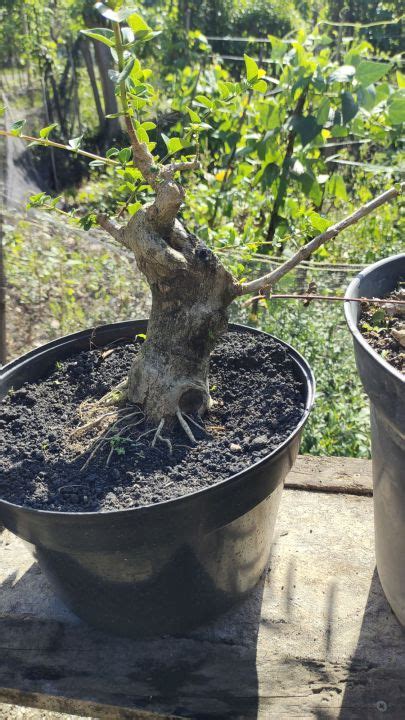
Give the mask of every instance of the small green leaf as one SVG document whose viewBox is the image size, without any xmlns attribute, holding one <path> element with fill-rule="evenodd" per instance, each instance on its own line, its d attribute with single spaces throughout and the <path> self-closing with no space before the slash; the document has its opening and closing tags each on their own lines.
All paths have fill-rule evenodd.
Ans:
<svg viewBox="0 0 405 720">
<path fill-rule="evenodd" d="M 382 308 L 378 308 L 373 314 L 371 318 L 371 320 L 374 325 L 380 325 L 385 319 L 385 313 L 383 309 Z"/>
<path fill-rule="evenodd" d="M 328 119 L 329 116 L 330 102 L 328 98 L 325 98 L 322 102 L 318 110 L 316 118 L 318 125 L 323 126 Z"/>
<path fill-rule="evenodd" d="M 339 82 L 341 83 L 350 81 L 354 75 L 356 71 L 355 67 L 351 65 L 344 65 L 335 69 L 328 78 L 330 82 Z"/>
<path fill-rule="evenodd" d="M 259 92 L 264 93 L 267 91 L 267 84 L 265 80 L 261 79 L 254 83 L 253 88 L 254 90 Z"/>
<path fill-rule="evenodd" d="M 114 147 L 111 147 L 106 153 L 106 157 L 109 158 L 116 156 L 119 152 L 119 149 Z"/>
<path fill-rule="evenodd" d="M 255 60 L 250 57 L 246 54 L 244 54 L 244 59 L 246 71 L 247 79 L 249 83 L 254 82 L 258 77 L 259 73 L 259 69 L 257 64 Z"/>
<path fill-rule="evenodd" d="M 401 89 L 405 89 L 405 75 L 398 70 L 396 72 L 397 83 L 399 88 Z"/>
<path fill-rule="evenodd" d="M 56 122 L 52 124 L 43 128 L 39 131 L 39 134 L 42 139 L 47 139 L 52 130 L 59 126 Z"/>
<path fill-rule="evenodd" d="M 313 228 L 320 232 L 324 232 L 332 223 L 314 211 L 308 211 L 308 217 Z"/>
<path fill-rule="evenodd" d="M 333 174 L 327 183 L 327 190 L 330 195 L 347 202 L 348 199 L 345 182 L 342 176 Z"/>
<path fill-rule="evenodd" d="M 89 30 L 81 30 L 80 32 L 84 35 L 90 38 L 101 42 L 105 44 L 109 47 L 115 47 L 114 37 L 114 33 L 112 30 L 105 28 L 96 28 Z"/>
<path fill-rule="evenodd" d="M 117 156 L 118 161 L 123 165 L 125 165 L 130 161 L 132 153 L 132 151 L 130 147 L 126 147 L 119 151 L 118 155 Z"/>
<path fill-rule="evenodd" d="M 134 203 L 128 205 L 128 211 L 131 216 L 135 215 L 142 206 L 142 203 L 138 201 Z"/>
<path fill-rule="evenodd" d="M 303 145 L 307 145 L 312 140 L 319 134 L 322 128 L 317 122 L 315 116 L 309 115 L 305 117 L 299 116 L 295 116 L 291 118 L 290 124 L 293 129 L 300 137 Z"/>
<path fill-rule="evenodd" d="M 13 122 L 10 128 L 11 133 L 16 136 L 20 136 L 22 132 L 22 130 L 26 122 L 26 120 L 20 120 Z"/>
<path fill-rule="evenodd" d="M 143 32 L 147 32 L 152 31 L 150 27 L 143 19 L 140 15 L 136 13 L 132 13 L 126 19 L 127 23 L 135 34 L 138 34 Z"/>
<path fill-rule="evenodd" d="M 119 84 L 125 81 L 126 79 L 130 74 L 135 62 L 135 58 L 131 57 L 128 61 L 125 66 L 121 72 L 117 77 L 116 83 Z"/>
<path fill-rule="evenodd" d="M 155 123 L 151 121 L 145 121 L 147 122 L 143 122 L 141 125 L 142 128 L 147 131 L 155 129 L 157 127 Z"/>
<path fill-rule="evenodd" d="M 214 104 L 209 98 L 205 96 L 200 94 L 201 95 L 197 95 L 196 94 L 195 101 L 202 105 L 211 110 L 213 108 Z"/>
<path fill-rule="evenodd" d="M 392 64 L 388 63 L 366 60 L 362 60 L 357 67 L 356 72 L 356 78 L 360 84 L 366 87 L 371 84 L 377 82 L 392 68 Z"/>
<path fill-rule="evenodd" d="M 200 123 L 201 121 L 200 115 L 190 108 L 186 106 L 186 108 L 189 114 L 190 118 L 191 121 L 195 123 Z"/>
<path fill-rule="evenodd" d="M 393 125 L 399 125 L 405 122 L 405 96 L 396 96 L 390 103 L 388 107 L 388 116 L 389 122 Z"/>
<path fill-rule="evenodd" d="M 343 122 L 346 124 L 352 120 L 356 115 L 358 111 L 358 104 L 354 99 L 352 94 L 348 91 L 344 91 L 341 95 L 341 100 L 342 114 Z"/>
</svg>

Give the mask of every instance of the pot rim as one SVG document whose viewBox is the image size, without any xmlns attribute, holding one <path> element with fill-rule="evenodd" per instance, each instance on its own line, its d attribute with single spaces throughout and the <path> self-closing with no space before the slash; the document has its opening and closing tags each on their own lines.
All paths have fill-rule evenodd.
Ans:
<svg viewBox="0 0 405 720">
<path fill-rule="evenodd" d="M 306 381 L 307 395 L 303 413 L 299 422 L 285 440 L 272 451 L 256 462 L 244 469 L 210 486 L 186 494 L 179 497 L 139 506 L 101 512 L 97 511 L 74 512 L 36 509 L 16 504 L 0 498 L 0 505 L 30 514 L 66 518 L 82 518 L 86 517 L 94 519 L 98 516 L 105 518 L 131 512 L 142 511 L 156 509 L 172 504 L 180 504 L 186 502 L 193 497 L 201 497 L 215 490 L 226 483 L 234 483 L 250 473 L 254 469 L 262 467 L 282 452 L 299 433 L 306 422 L 315 401 L 315 393 L 316 383 L 312 368 L 302 355 L 288 343 L 260 329 L 236 323 L 229 323 L 228 330 L 247 331 L 257 334 L 263 334 L 270 337 L 287 349 L 300 368 Z M 126 321 L 102 325 L 60 337 L 52 341 L 16 358 L 1 368 L 0 381 L 6 373 L 16 367 L 22 362 L 26 362 L 38 354 L 59 345 L 61 341 L 67 341 L 94 331 L 94 329 L 100 330 L 115 326 L 130 325 L 134 322 L 149 322 L 143 319 L 135 321 Z"/>
<path fill-rule="evenodd" d="M 361 346 L 380 366 L 383 370 L 388 371 L 391 375 L 405 384 L 405 375 L 398 370 L 380 355 L 366 340 L 358 328 L 358 324 L 353 320 L 351 311 L 357 303 L 349 300 L 345 300 L 344 305 L 345 318 L 350 331 L 353 336 Z M 370 265 L 365 268 L 352 279 L 345 293 L 345 298 L 352 297 L 360 297 L 359 292 L 359 285 L 362 279 L 375 270 L 390 264 L 392 262 L 401 259 L 405 259 L 405 253 L 399 253 L 399 254 L 385 258 Z"/>
</svg>

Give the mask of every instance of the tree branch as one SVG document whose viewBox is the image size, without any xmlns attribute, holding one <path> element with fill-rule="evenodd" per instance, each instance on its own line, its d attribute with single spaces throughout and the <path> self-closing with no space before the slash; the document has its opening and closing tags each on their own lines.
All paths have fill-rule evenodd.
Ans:
<svg viewBox="0 0 405 720">
<path fill-rule="evenodd" d="M 0 130 L 0 136 L 15 137 L 28 142 L 34 142 L 45 147 L 51 146 L 49 147 L 60 149 L 83 156 L 92 160 L 97 160 L 101 161 L 107 165 L 117 166 L 119 163 L 111 158 L 107 158 L 82 150 L 47 139 L 25 135 L 23 134 L 17 135 L 11 131 L 7 130 Z"/>
<path fill-rule="evenodd" d="M 127 247 L 124 237 L 124 228 L 120 226 L 104 214 L 100 213 L 96 217 L 98 224 L 116 240 L 126 247 Z"/>
<path fill-rule="evenodd" d="M 378 196 L 356 211 L 344 219 L 333 225 L 324 232 L 314 238 L 300 249 L 290 258 L 279 267 L 267 274 L 255 280 L 245 283 L 239 285 L 238 292 L 239 295 L 256 292 L 273 285 L 302 261 L 306 259 L 323 244 L 329 240 L 334 238 L 344 229 L 356 223 L 382 205 L 400 195 L 403 189 L 404 185 L 398 187 L 394 187 Z"/>
<path fill-rule="evenodd" d="M 126 82 L 124 78 L 119 84 L 120 96 L 123 111 L 125 115 L 125 124 L 130 140 L 133 152 L 133 160 L 134 164 L 140 171 L 147 182 L 156 190 L 157 180 L 157 173 L 153 172 L 154 160 L 145 143 L 140 142 L 134 127 L 127 100 L 126 87 Z M 124 66 L 124 52 L 121 31 L 119 22 L 113 22 L 115 41 L 118 60 L 118 64 L 119 72 L 122 73 Z"/>
</svg>

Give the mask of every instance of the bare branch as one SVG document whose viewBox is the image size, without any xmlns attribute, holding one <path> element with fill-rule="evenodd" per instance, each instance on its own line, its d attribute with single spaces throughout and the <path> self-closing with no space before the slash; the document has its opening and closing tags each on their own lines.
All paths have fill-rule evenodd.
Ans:
<svg viewBox="0 0 405 720">
<path fill-rule="evenodd" d="M 333 225 L 302 247 L 290 258 L 279 267 L 267 274 L 255 280 L 238 285 L 238 295 L 247 294 L 259 291 L 273 285 L 302 261 L 306 259 L 323 244 L 329 240 L 334 238 L 344 229 L 356 223 L 382 205 L 400 195 L 404 186 L 393 187 L 389 190 L 381 194 L 353 213 L 344 219 Z"/>
<path fill-rule="evenodd" d="M 384 299 L 379 298 L 335 296 L 315 294 L 281 294 L 267 293 L 264 295 L 260 295 L 250 298 L 242 303 L 243 306 L 247 306 L 253 302 L 259 300 L 268 300 L 283 299 L 302 300 L 307 302 L 312 301 L 348 302 L 367 303 L 384 306 L 391 306 L 395 304 L 397 306 L 405 306 L 405 300 L 393 300 L 388 298 Z"/>
<path fill-rule="evenodd" d="M 174 174 L 177 172 L 191 171 L 200 167 L 200 164 L 198 160 L 198 155 L 192 161 L 173 163 L 164 166 L 160 172 L 160 179 L 169 179 L 173 178 Z"/>
<path fill-rule="evenodd" d="M 27 142 L 33 142 L 44 147 L 50 147 L 64 150 L 90 159 L 91 160 L 96 160 L 101 161 L 107 165 L 115 166 L 120 164 L 111 158 L 106 158 L 95 154 L 60 143 L 48 139 L 26 135 L 24 134 L 17 135 L 13 132 L 8 130 L 0 130 L 0 136 L 2 136 L 20 139 Z"/>
<path fill-rule="evenodd" d="M 122 245 L 127 246 L 124 236 L 124 228 L 120 226 L 104 214 L 100 213 L 96 217 L 98 224 L 116 240 L 122 244 Z"/>
</svg>

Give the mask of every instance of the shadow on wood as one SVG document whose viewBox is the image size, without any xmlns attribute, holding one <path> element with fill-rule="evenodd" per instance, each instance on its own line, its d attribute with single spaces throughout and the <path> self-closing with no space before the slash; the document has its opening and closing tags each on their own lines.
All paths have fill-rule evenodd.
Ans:
<svg viewBox="0 0 405 720">
<path fill-rule="evenodd" d="M 349 676 L 345 689 L 339 720 L 372 720 L 383 717 L 396 718 L 403 718 L 405 711 L 405 700 L 404 696 L 405 686 L 405 633 L 392 611 L 384 594 L 376 568 L 372 579 L 357 646 L 349 668 Z M 402 635 L 402 643 L 397 641 Z"/>
<path fill-rule="evenodd" d="M 258 684 L 256 666 L 256 646 L 265 577 L 245 601 L 214 622 L 201 627 L 184 637 L 177 636 L 137 641 L 112 637 L 89 627 L 79 620 L 57 599 L 35 561 L 25 572 L 12 572 L 0 586 L 0 701 L 111 718 L 143 717 L 143 710 L 154 717 L 233 718 L 237 716 L 252 720 L 258 716 Z"/>
</svg>

